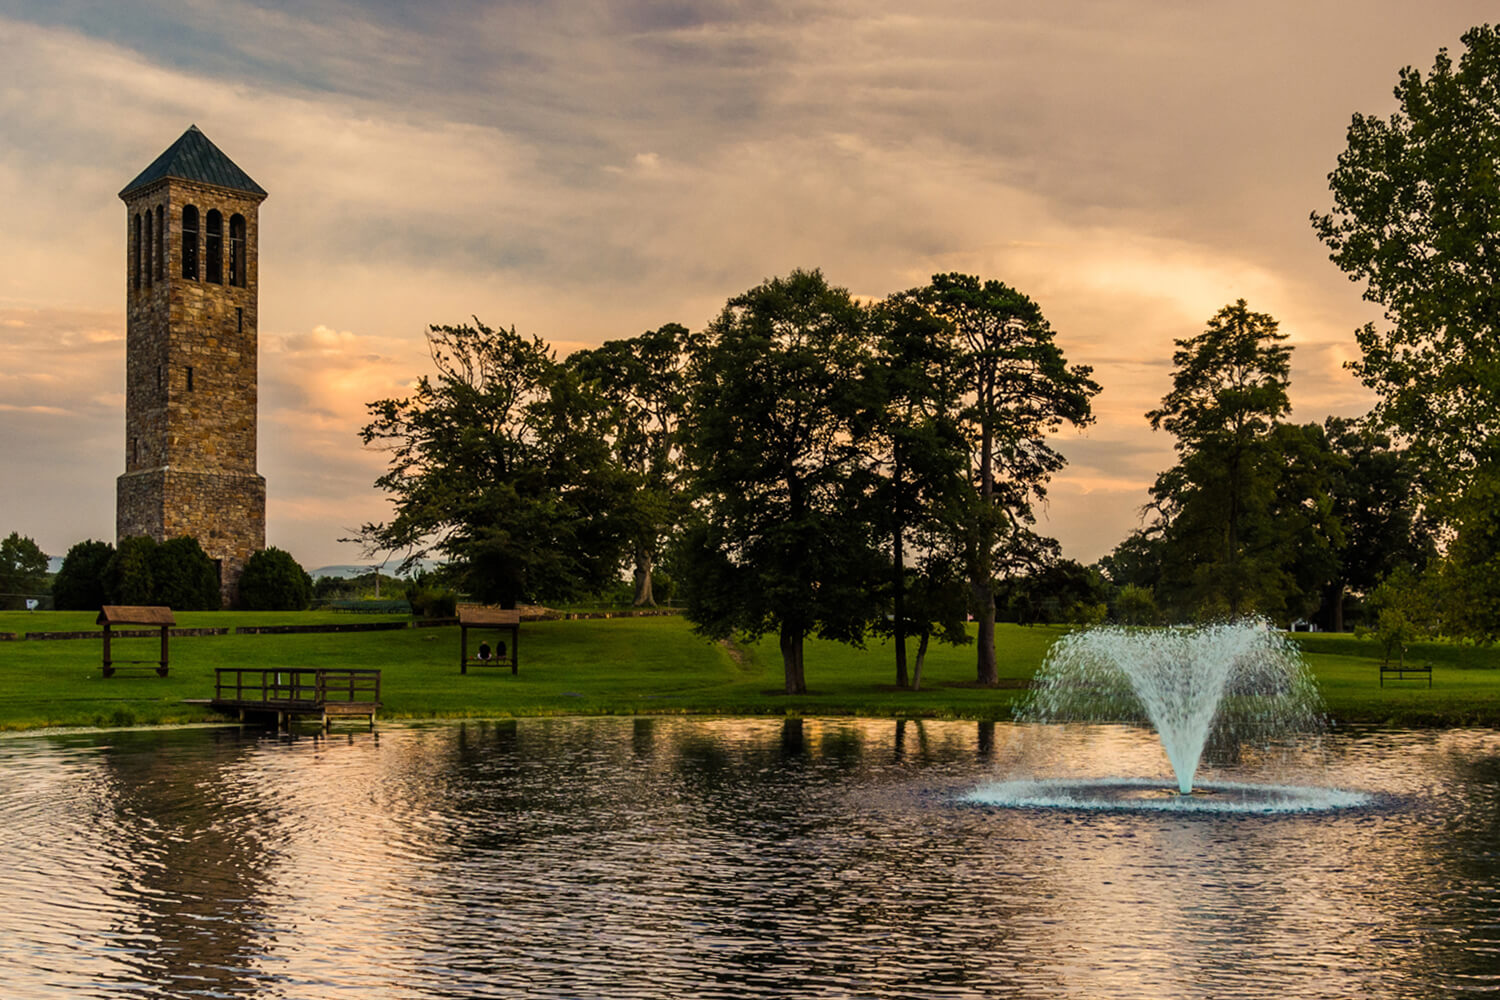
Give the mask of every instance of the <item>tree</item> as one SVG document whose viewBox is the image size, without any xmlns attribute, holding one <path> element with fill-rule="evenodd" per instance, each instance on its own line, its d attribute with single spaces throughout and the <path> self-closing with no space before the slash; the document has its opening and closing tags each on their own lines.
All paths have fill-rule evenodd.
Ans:
<svg viewBox="0 0 1500 1000">
<path fill-rule="evenodd" d="M 1500 639 L 1500 480 L 1486 466 L 1475 477 L 1461 499 L 1455 502 L 1450 513 L 1453 534 L 1442 560 L 1434 565 L 1427 582 L 1435 593 L 1444 632 L 1449 635 L 1487 643 Z"/>
<path fill-rule="evenodd" d="M 1107 607 L 1108 589 L 1098 568 L 1084 566 L 1074 560 L 1054 558 L 1030 572 L 1014 575 L 1002 582 L 997 594 L 997 602 L 1002 608 L 1007 620 L 1026 625 L 1066 622 L 1086 624 L 1106 616 L 1100 609 Z"/>
<path fill-rule="evenodd" d="M 1161 616 L 1151 589 L 1133 584 L 1127 584 L 1120 589 L 1116 601 L 1116 617 L 1122 623 L 1130 626 L 1155 625 Z"/>
<path fill-rule="evenodd" d="M 1394 92 L 1400 107 L 1388 120 L 1355 114 L 1348 130 L 1346 148 L 1329 178 L 1333 211 L 1312 214 L 1313 227 L 1330 250 L 1330 259 L 1354 280 L 1366 282 L 1365 298 L 1384 307 L 1387 329 L 1368 324 L 1356 333 L 1363 355 L 1351 367 L 1380 396 L 1375 416 L 1411 439 L 1422 451 L 1431 470 L 1457 479 L 1457 490 L 1475 465 L 1496 462 L 1500 414 L 1500 200 L 1500 31 L 1486 24 L 1462 35 L 1466 49 L 1456 68 L 1446 49 L 1441 49 L 1427 78 L 1411 66 L 1401 70 Z"/>
<path fill-rule="evenodd" d="M 180 536 L 156 545 L 150 554 L 152 586 L 152 603 L 183 611 L 218 610 L 222 602 L 219 571 L 194 537 Z"/>
<path fill-rule="evenodd" d="M 1150 508 L 1160 517 L 1164 542 L 1163 583 L 1173 603 L 1205 613 L 1238 615 L 1276 602 L 1287 587 L 1287 554 L 1279 549 L 1271 515 L 1281 466 L 1272 439 L 1278 421 L 1289 412 L 1290 349 L 1272 316 L 1250 311 L 1243 299 L 1220 310 L 1197 337 L 1175 341 L 1173 385 L 1159 407 L 1146 415 L 1153 429 L 1165 429 L 1176 437 L 1177 465 L 1159 475 L 1151 490 Z"/>
<path fill-rule="evenodd" d="M 1029 563 L 1038 541 L 1029 527 L 1034 524 L 1033 503 L 1045 500 L 1047 482 L 1066 462 L 1047 440 L 1066 423 L 1082 428 L 1093 421 L 1089 400 L 1100 390 L 1087 366 L 1069 366 L 1040 308 L 1028 297 L 998 281 L 957 274 L 935 275 L 929 286 L 917 293 L 934 313 L 950 325 L 960 349 L 967 402 L 960 413 L 961 426 L 969 442 L 971 487 L 975 494 L 970 513 L 965 562 L 978 625 L 977 678 L 980 684 L 998 684 L 994 639 L 996 579 L 1010 563 Z"/>
<path fill-rule="evenodd" d="M 61 610 L 90 610 L 97 609 L 108 603 L 106 571 L 114 552 L 114 545 L 104 541 L 87 540 L 75 544 L 67 552 L 53 585 L 54 608 Z"/>
<path fill-rule="evenodd" d="M 686 614 L 700 633 L 721 639 L 736 631 L 750 638 L 778 632 L 787 694 L 806 693 L 803 641 L 809 635 L 859 643 L 875 609 L 871 581 L 882 575 L 881 558 L 861 514 L 871 480 L 864 458 L 864 314 L 846 290 L 830 286 L 819 271 L 796 271 L 784 278 L 774 278 L 731 300 L 692 350 L 692 385 L 684 458 L 700 520 L 687 532 L 680 562 L 688 597 Z"/>
<path fill-rule="evenodd" d="M 358 535 L 368 551 L 405 551 L 402 573 L 434 550 L 445 554 L 459 583 L 474 597 L 512 607 L 520 598 L 541 599 L 596 589 L 605 567 L 618 565 L 620 546 L 610 514 L 625 484 L 602 464 L 603 445 L 595 403 L 576 378 L 558 366 L 549 347 L 538 336 L 527 339 L 510 330 L 489 328 L 476 319 L 473 326 L 432 326 L 428 332 L 429 353 L 437 374 L 419 377 L 410 396 L 367 404 L 373 420 L 360 431 L 364 444 L 380 444 L 392 454 L 388 470 L 375 484 L 390 494 L 395 514 L 388 522 L 365 524 Z"/>
<path fill-rule="evenodd" d="M 247 560 L 239 581 L 238 594 L 240 606 L 245 610 L 270 611 L 299 611 L 308 607 L 312 596 L 312 582 L 310 577 L 290 554 L 273 546 L 255 553 Z"/>
<path fill-rule="evenodd" d="M 892 636 L 896 663 L 896 687 L 919 689 L 921 668 L 932 636 L 947 642 L 968 642 L 964 622 L 967 599 L 955 576 L 967 510 L 967 445 L 956 420 L 960 399 L 958 355 L 948 327 L 915 295 L 909 292 L 892 296 L 869 311 L 871 350 L 864 375 L 871 414 L 869 459 L 877 475 L 867 516 L 889 546 L 891 616 L 877 620 L 876 629 Z M 906 639 L 909 633 L 918 636 L 917 667 L 908 678 Z M 917 558 L 909 571 L 908 551 Z"/>
<path fill-rule="evenodd" d="M 1108 554 L 1098 561 L 1098 569 L 1116 587 L 1137 586 L 1153 592 L 1161 582 L 1163 574 L 1163 541 L 1159 524 L 1154 524 L 1133 531 Z"/>
<path fill-rule="evenodd" d="M 686 400 L 684 364 L 688 330 L 675 322 L 626 340 L 607 341 L 598 349 L 575 352 L 565 363 L 606 401 L 612 458 L 628 478 L 623 504 L 614 512 L 629 543 L 635 587 L 634 606 L 654 606 L 653 570 L 660 557 L 664 539 L 683 517 L 682 494 L 678 487 L 677 432 Z"/>
<path fill-rule="evenodd" d="M 1389 665 L 1392 655 L 1396 655 L 1399 663 L 1404 663 L 1407 644 L 1432 634 L 1438 614 L 1434 604 L 1433 579 L 1422 579 L 1404 567 L 1400 567 L 1370 593 L 1370 604 L 1376 621 L 1373 628 L 1356 630 L 1359 636 L 1373 634 L 1382 646 L 1384 664 Z"/>
<path fill-rule="evenodd" d="M 48 557 L 31 538 L 13 532 L 0 542 L 0 606 L 24 607 L 24 598 L 39 596 L 46 591 L 46 581 Z"/>
<path fill-rule="evenodd" d="M 1431 523 L 1422 505 L 1426 492 L 1418 464 L 1408 449 L 1396 446 L 1391 437 L 1368 421 L 1329 417 L 1321 428 L 1330 456 L 1325 466 L 1331 477 L 1332 514 L 1339 522 L 1344 538 L 1335 569 L 1324 584 L 1322 627 L 1343 632 L 1345 595 L 1368 593 L 1400 567 L 1419 573 L 1437 554 Z M 1312 435 L 1315 424 L 1304 429 Z"/>
</svg>

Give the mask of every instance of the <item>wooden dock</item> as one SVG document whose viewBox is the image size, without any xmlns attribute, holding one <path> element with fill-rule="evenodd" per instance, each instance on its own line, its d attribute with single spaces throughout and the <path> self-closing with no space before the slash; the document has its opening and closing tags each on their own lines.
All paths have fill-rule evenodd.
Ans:
<svg viewBox="0 0 1500 1000">
<path fill-rule="evenodd" d="M 380 669 L 310 668 L 216 668 L 213 707 L 225 710 L 237 710 L 242 721 L 252 714 L 274 714 L 279 727 L 288 728 L 293 716 L 315 716 L 326 730 L 334 717 L 367 717 L 371 729 L 380 706 Z"/>
</svg>

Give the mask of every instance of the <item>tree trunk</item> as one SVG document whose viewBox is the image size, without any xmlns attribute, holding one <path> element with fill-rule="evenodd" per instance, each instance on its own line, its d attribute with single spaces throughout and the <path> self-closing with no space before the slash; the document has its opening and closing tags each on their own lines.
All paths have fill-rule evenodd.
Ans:
<svg viewBox="0 0 1500 1000">
<path fill-rule="evenodd" d="M 996 608 L 992 584 L 987 583 L 973 587 L 978 612 L 977 619 L 977 683 L 992 687 L 998 684 L 995 643 Z"/>
<path fill-rule="evenodd" d="M 806 690 L 803 668 L 803 637 L 801 631 L 784 622 L 781 629 L 779 645 L 783 658 L 785 677 L 785 693 L 790 695 L 805 694 Z"/>
<path fill-rule="evenodd" d="M 1345 595 L 1347 591 L 1347 582 L 1340 581 L 1333 587 L 1332 616 L 1331 620 L 1332 632 L 1339 633 L 1344 631 L 1343 607 Z"/>
<path fill-rule="evenodd" d="M 893 477 L 895 484 L 895 502 L 893 540 L 893 577 L 894 597 L 893 612 L 894 616 L 893 629 L 896 665 L 896 686 L 902 690 L 908 687 L 906 648 L 905 644 L 906 632 L 904 584 L 903 509 L 900 501 L 902 465 L 900 445 L 895 446 Z"/>
<path fill-rule="evenodd" d="M 921 633 L 915 659 L 912 681 L 912 691 L 920 691 L 922 673 L 926 655 L 929 645 L 930 633 L 925 631 Z"/>
<path fill-rule="evenodd" d="M 987 421 L 982 428 L 979 469 L 983 521 L 971 579 L 971 586 L 977 613 L 977 683 L 987 686 L 995 686 L 998 682 L 994 638 L 996 612 L 994 597 L 992 558 L 995 544 L 994 531 L 993 432 Z"/>
<path fill-rule="evenodd" d="M 647 546 L 638 546 L 635 551 L 634 581 L 635 585 L 635 594 L 633 602 L 634 607 L 656 606 L 652 590 L 652 578 L 653 562 L 652 553 Z"/>
</svg>

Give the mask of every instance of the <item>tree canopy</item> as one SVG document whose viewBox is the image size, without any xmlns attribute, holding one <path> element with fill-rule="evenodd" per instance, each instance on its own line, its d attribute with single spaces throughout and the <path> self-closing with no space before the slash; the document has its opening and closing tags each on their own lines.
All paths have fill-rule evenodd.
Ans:
<svg viewBox="0 0 1500 1000">
<path fill-rule="evenodd" d="M 106 571 L 114 552 L 114 545 L 104 541 L 87 540 L 75 544 L 68 550 L 53 585 L 54 608 L 61 610 L 90 610 L 99 608 L 108 603 Z"/>
<path fill-rule="evenodd" d="M 0 607 L 8 606 L 21 607 L 26 597 L 45 594 L 48 557 L 32 538 L 13 532 L 0 541 Z"/>
<path fill-rule="evenodd" d="M 802 644 L 808 635 L 858 642 L 873 614 L 874 581 L 882 575 L 879 554 L 862 513 L 870 477 L 863 453 L 866 413 L 861 375 L 865 362 L 864 314 L 845 289 L 830 286 L 819 271 L 797 271 L 784 278 L 774 278 L 730 300 L 694 349 L 684 455 L 700 520 L 685 543 L 682 567 L 688 586 L 687 614 L 701 632 L 714 637 L 778 633 L 788 694 L 806 692 Z"/>
<path fill-rule="evenodd" d="M 1159 516 L 1162 539 L 1162 581 L 1170 604 L 1212 614 L 1263 610 L 1290 586 L 1287 538 L 1277 517 L 1277 493 L 1285 466 L 1275 433 L 1279 420 L 1289 412 L 1290 351 L 1274 317 L 1251 311 L 1243 299 L 1221 309 L 1198 336 L 1176 341 L 1172 387 L 1160 406 L 1146 415 L 1152 427 L 1173 433 L 1179 463 L 1160 474 L 1152 488 L 1150 508 Z"/>
<path fill-rule="evenodd" d="M 1351 367 L 1379 396 L 1377 415 L 1430 453 L 1430 470 L 1464 475 L 1476 465 L 1500 460 L 1500 222 L 1500 31 L 1486 24 L 1463 34 L 1465 49 L 1456 66 L 1446 49 L 1440 50 L 1427 77 L 1411 66 L 1401 70 L 1395 92 L 1400 108 L 1387 119 L 1355 114 L 1349 127 L 1346 148 L 1328 179 L 1334 203 L 1331 212 L 1311 214 L 1314 228 L 1331 251 L 1330 258 L 1354 280 L 1366 282 L 1365 298 L 1384 307 L 1386 328 L 1368 324 L 1357 335 L 1363 356 Z"/>
<path fill-rule="evenodd" d="M 128 605 L 163 605 L 178 610 L 218 610 L 222 603 L 218 569 L 196 540 L 188 535 L 158 543 L 148 535 L 123 538 L 103 571 L 109 603 Z"/>
<path fill-rule="evenodd" d="M 1002 282 L 958 274 L 941 274 L 917 294 L 933 313 L 949 325 L 958 346 L 965 399 L 960 426 L 969 443 L 972 504 L 966 516 L 965 560 L 978 627 L 977 682 L 992 685 L 998 682 L 994 645 L 995 603 L 994 582 L 998 576 L 1036 568 L 1038 554 L 1054 547 L 1035 535 L 1033 504 L 1045 500 L 1047 482 L 1066 462 L 1048 439 L 1066 423 L 1080 428 L 1092 422 L 1091 399 L 1100 389 L 1087 365 L 1069 366 L 1048 322 L 1035 301 Z"/>
<path fill-rule="evenodd" d="M 476 598 L 512 606 L 519 600 L 556 598 L 585 590 L 619 561 L 620 539 L 610 512 L 627 485 L 603 463 L 603 433 L 595 418 L 597 411 L 577 377 L 558 366 L 550 348 L 538 337 L 524 338 L 513 329 L 491 328 L 476 320 L 474 325 L 432 326 L 428 332 L 429 353 L 436 373 L 419 376 L 410 397 L 370 402 L 371 422 L 360 431 L 363 442 L 385 447 L 391 454 L 389 469 L 375 483 L 390 495 L 395 514 L 388 522 L 364 524 L 359 537 L 370 551 L 404 551 L 403 570 L 434 551 L 447 557 L 460 585 Z"/>
<path fill-rule="evenodd" d="M 896 686 L 920 689 L 921 669 L 931 637 L 955 644 L 969 641 L 964 625 L 968 604 L 963 578 L 963 528 L 971 498 L 967 480 L 968 446 L 957 421 L 963 395 L 959 351 L 949 327 L 927 307 L 919 294 L 906 291 L 874 305 L 867 312 L 869 350 L 863 375 L 870 414 L 867 450 L 875 476 L 868 514 L 877 537 L 884 539 L 889 561 L 890 615 L 876 620 L 875 631 L 890 634 L 896 660 Z M 906 636 L 919 639 L 915 666 L 908 674 Z"/>
<path fill-rule="evenodd" d="M 655 605 L 652 577 L 665 540 L 683 517 L 683 494 L 678 488 L 678 428 L 686 402 L 685 364 L 688 330 L 675 322 L 624 340 L 607 341 L 597 349 L 575 352 L 565 363 L 595 393 L 607 409 L 604 429 L 613 461 L 627 482 L 614 516 L 628 543 L 635 584 L 634 605 Z"/>
</svg>

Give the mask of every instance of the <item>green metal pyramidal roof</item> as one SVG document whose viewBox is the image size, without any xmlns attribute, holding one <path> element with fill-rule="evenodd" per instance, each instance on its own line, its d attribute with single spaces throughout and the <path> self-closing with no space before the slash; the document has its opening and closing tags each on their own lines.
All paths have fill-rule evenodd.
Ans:
<svg viewBox="0 0 1500 1000">
<path fill-rule="evenodd" d="M 196 125 L 192 125 L 188 130 L 121 191 L 119 197 L 124 198 L 135 190 L 167 177 L 204 183 L 266 197 L 267 192 L 258 185 L 199 130 Z"/>
</svg>

